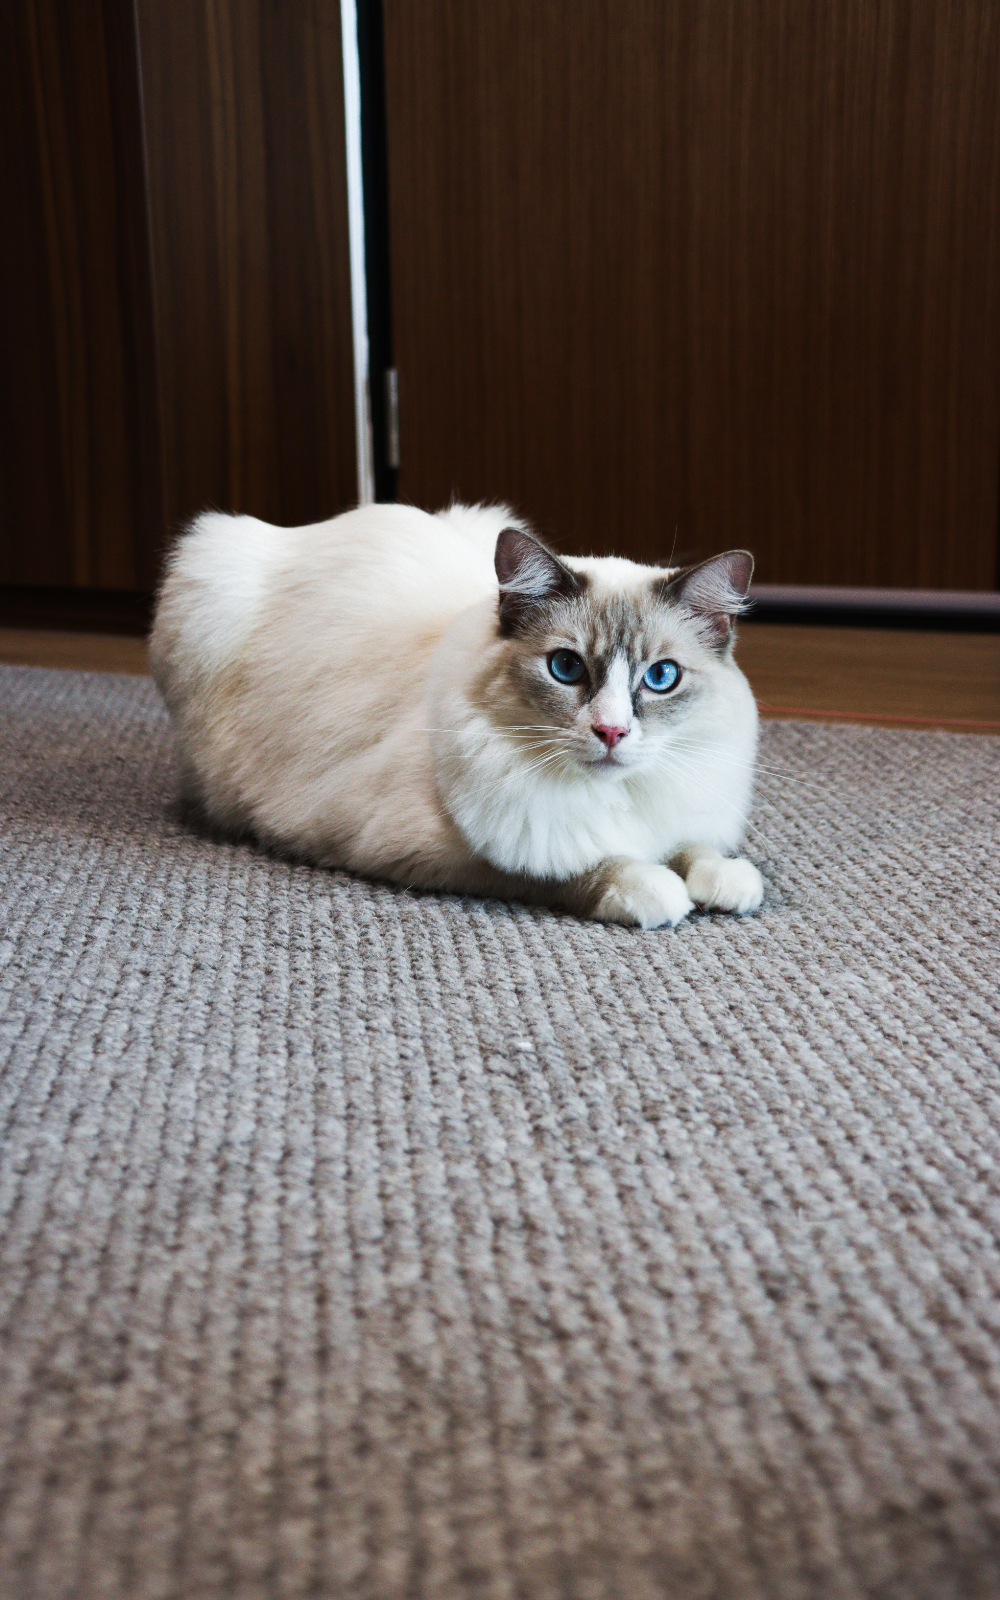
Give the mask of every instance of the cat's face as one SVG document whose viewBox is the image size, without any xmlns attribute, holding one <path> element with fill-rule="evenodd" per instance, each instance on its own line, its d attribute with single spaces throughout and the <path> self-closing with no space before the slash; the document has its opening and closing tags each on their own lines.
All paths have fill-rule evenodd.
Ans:
<svg viewBox="0 0 1000 1600">
<path fill-rule="evenodd" d="M 498 629 L 504 643 L 502 671 L 492 672 L 479 691 L 492 720 L 512 737 L 539 771 L 583 771 L 597 779 L 614 780 L 661 763 L 677 735 L 699 715 L 711 715 L 714 688 L 730 662 L 732 622 L 748 591 L 753 563 L 746 551 L 731 552 L 676 574 L 615 560 L 561 562 L 525 531 L 511 528 L 501 533 L 495 551 L 500 590 Z"/>
</svg>

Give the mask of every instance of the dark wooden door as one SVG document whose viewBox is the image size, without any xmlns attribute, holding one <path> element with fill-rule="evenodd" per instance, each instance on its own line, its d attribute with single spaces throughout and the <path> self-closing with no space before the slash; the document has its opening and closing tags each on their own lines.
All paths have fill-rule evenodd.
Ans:
<svg viewBox="0 0 1000 1600">
<path fill-rule="evenodd" d="M 167 521 L 172 527 L 208 504 L 288 525 L 318 520 L 352 504 L 357 495 L 340 12 L 329 0 L 136 0 L 145 116 Z"/>
<path fill-rule="evenodd" d="M 244 0 L 9 0 L 0 19 L 0 206 L 6 241 L 0 256 L 0 586 L 136 592 L 152 588 L 166 539 L 184 520 L 207 506 L 249 512 L 283 524 L 315 520 L 352 504 L 356 490 L 340 11 L 326 0 Z"/>
<path fill-rule="evenodd" d="M 3 7 L 0 43 L 0 209 L 5 237 L 0 256 L 0 583 L 138 589 L 152 585 L 163 529 L 153 357 L 153 319 L 145 204 L 140 103 L 131 0 L 12 0 Z"/>
<path fill-rule="evenodd" d="M 989 589 L 997 585 L 1000 397 L 1000 8 L 991 0 L 450 0 L 385 0 L 394 330 L 400 394 L 402 496 L 427 505 L 452 496 L 510 498 L 566 549 L 616 550 L 652 559 L 743 544 L 755 549 L 761 580 Z"/>
</svg>

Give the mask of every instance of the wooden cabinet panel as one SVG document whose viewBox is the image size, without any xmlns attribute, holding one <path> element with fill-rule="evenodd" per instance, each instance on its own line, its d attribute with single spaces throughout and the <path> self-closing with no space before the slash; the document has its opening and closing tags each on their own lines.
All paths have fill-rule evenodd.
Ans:
<svg viewBox="0 0 1000 1600">
<path fill-rule="evenodd" d="M 511 498 L 567 549 L 621 550 L 648 559 L 735 545 L 754 548 L 761 580 L 985 589 L 996 586 L 1000 442 L 1000 8 L 986 0 L 813 0 L 385 0 L 394 325 L 401 412 L 401 495 L 427 505 L 458 495 Z"/>
<path fill-rule="evenodd" d="M 23 586 L 43 586 L 60 616 L 74 587 L 92 590 L 96 616 L 109 610 L 108 593 L 151 589 L 168 532 L 210 505 L 293 524 L 331 515 L 356 497 L 352 351 L 339 9 L 321 0 L 136 0 L 11 0 L 0 28 L 0 126 L 4 134 L 0 203 L 7 230 L 0 262 L 0 470 L 0 579 L 8 612 L 23 604 Z"/>
<path fill-rule="evenodd" d="M 329 516 L 356 498 L 349 269 L 339 8 L 318 0 L 283 5 L 271 0 L 138 0 L 152 233 L 167 516 L 172 526 L 209 504 L 290 525 Z"/>
<path fill-rule="evenodd" d="M 0 264 L 0 583 L 139 588 L 152 583 L 162 522 L 155 395 L 151 369 L 152 331 L 140 121 L 132 9 L 128 0 L 17 0 L 5 7 L 0 67 L 0 209 L 6 234 Z"/>
</svg>

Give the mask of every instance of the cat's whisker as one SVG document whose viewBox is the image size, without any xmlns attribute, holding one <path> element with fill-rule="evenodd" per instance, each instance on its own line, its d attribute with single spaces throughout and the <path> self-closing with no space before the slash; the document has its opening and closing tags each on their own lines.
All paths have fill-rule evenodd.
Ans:
<svg viewBox="0 0 1000 1600">
<path fill-rule="evenodd" d="M 712 793 L 713 797 L 741 816 L 745 815 L 742 809 L 726 797 L 718 794 L 717 790 L 709 781 L 702 767 L 695 760 L 684 755 L 673 748 L 661 753 L 660 764 L 665 771 L 679 770 L 687 781 L 693 781 L 700 790 Z M 750 805 L 755 797 L 751 791 Z"/>
<path fill-rule="evenodd" d="M 671 749 L 678 749 L 696 756 L 707 756 L 750 771 L 771 770 L 778 772 L 791 771 L 791 769 L 782 769 L 767 763 L 762 763 L 756 754 L 749 757 L 718 749 L 717 745 L 704 740 L 696 742 L 684 735 Z"/>
<path fill-rule="evenodd" d="M 680 744 L 673 748 L 682 748 L 696 754 L 708 754 L 734 765 L 740 765 L 756 771 L 765 771 L 794 778 L 799 776 L 794 770 L 766 760 L 762 761 L 757 754 L 750 758 L 721 750 L 714 744 L 703 740 L 694 742 L 689 736 L 684 735 Z"/>
<path fill-rule="evenodd" d="M 695 757 L 703 752 L 714 761 L 719 761 L 743 771 L 754 777 L 761 776 L 773 778 L 778 781 L 796 785 L 820 794 L 827 793 L 822 785 L 816 784 L 787 769 L 776 768 L 764 763 L 729 755 L 710 746 L 702 746 L 699 751 L 688 745 L 678 747 L 674 745 L 673 750 L 681 749 Z"/>
<path fill-rule="evenodd" d="M 710 758 L 753 774 L 760 774 L 796 783 L 809 783 L 800 774 L 789 769 L 774 767 L 768 763 L 731 756 L 705 746 L 702 751 L 695 751 L 686 746 L 691 754 L 705 754 Z M 819 788 L 819 784 L 809 786 Z"/>
<path fill-rule="evenodd" d="M 526 767 L 516 768 L 502 777 L 496 787 L 500 789 L 514 782 L 523 780 L 563 757 L 564 751 L 559 750 L 548 753 Z"/>
<path fill-rule="evenodd" d="M 794 774 L 771 773 L 767 768 L 749 768 L 748 772 L 754 781 L 754 793 L 758 795 L 766 794 L 770 786 L 777 785 L 789 790 L 800 790 L 806 798 L 811 795 L 825 795 L 827 792 L 822 785 L 816 784 Z"/>
<path fill-rule="evenodd" d="M 563 757 L 564 753 L 560 748 L 543 754 L 539 759 L 525 769 L 521 769 L 522 773 L 537 770 L 545 765 L 553 763 Z"/>
<path fill-rule="evenodd" d="M 525 741 L 517 746 L 518 753 L 530 756 L 537 752 L 548 751 L 556 755 L 566 755 L 572 752 L 573 747 L 570 741 L 553 739 L 536 739 L 529 741 Z"/>
<path fill-rule="evenodd" d="M 659 753 L 658 765 L 668 772 L 672 766 L 680 766 L 685 779 L 703 792 L 712 794 L 713 802 L 723 804 L 741 820 L 742 827 L 755 835 L 766 850 L 772 846 L 756 823 L 752 821 L 750 815 L 726 797 L 719 794 L 704 778 L 698 767 L 683 761 L 678 762 L 676 748 Z"/>
</svg>

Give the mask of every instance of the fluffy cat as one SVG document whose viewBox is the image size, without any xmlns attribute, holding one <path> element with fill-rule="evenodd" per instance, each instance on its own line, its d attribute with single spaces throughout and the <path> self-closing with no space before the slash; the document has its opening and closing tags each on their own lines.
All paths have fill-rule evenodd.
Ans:
<svg viewBox="0 0 1000 1600">
<path fill-rule="evenodd" d="M 740 550 L 679 571 L 611 559 L 556 558 L 504 506 L 455 506 L 434 515 L 403 505 L 380 503 L 298 530 L 273 527 L 250 517 L 205 513 L 176 545 L 161 592 L 152 640 L 153 670 L 178 730 L 185 789 L 215 823 L 317 863 L 411 886 L 520 899 L 643 928 L 677 924 L 693 907 L 752 912 L 762 900 L 762 879 L 752 863 L 726 856 L 741 840 L 749 803 L 757 733 L 755 700 L 732 656 L 733 624 L 748 591 L 753 559 Z"/>
</svg>

